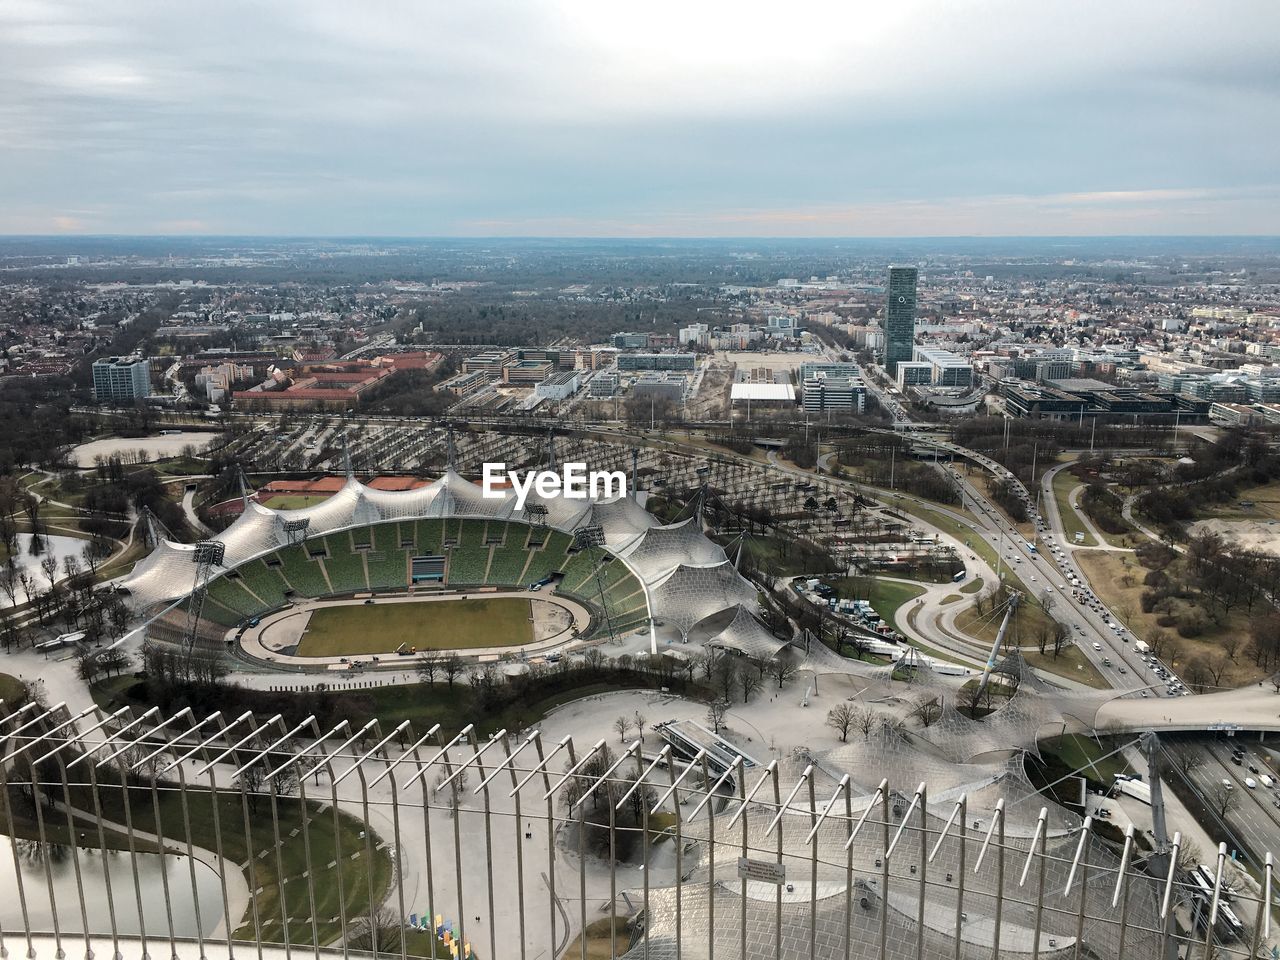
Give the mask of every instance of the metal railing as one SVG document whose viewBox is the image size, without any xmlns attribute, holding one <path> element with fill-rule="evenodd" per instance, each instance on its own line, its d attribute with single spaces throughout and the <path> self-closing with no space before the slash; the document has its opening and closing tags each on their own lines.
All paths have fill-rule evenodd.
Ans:
<svg viewBox="0 0 1280 960">
<path fill-rule="evenodd" d="M 547 743 L 538 730 L 480 736 L 471 724 L 452 737 L 402 724 L 385 731 L 377 720 L 323 730 L 311 718 L 299 724 L 242 715 L 85 710 L 31 703 L 0 713 L 0 776 L 13 882 L 0 907 L 0 951 L 61 957 L 106 949 L 120 957 L 351 955 L 504 958 L 797 958 L 1254 957 L 1271 951 L 1271 857 L 1255 878 L 1234 867 L 1224 845 L 1191 861 L 1191 844 L 1178 835 L 1162 851 L 1132 825 L 1125 831 L 1045 805 L 1036 811 L 982 787 L 930 799 L 927 785 L 861 787 L 854 770 L 834 778 L 804 757 L 748 771 L 740 760 L 718 774 L 702 750 L 688 762 L 636 740 L 615 751 L 601 741 L 584 747 L 569 737 Z"/>
</svg>

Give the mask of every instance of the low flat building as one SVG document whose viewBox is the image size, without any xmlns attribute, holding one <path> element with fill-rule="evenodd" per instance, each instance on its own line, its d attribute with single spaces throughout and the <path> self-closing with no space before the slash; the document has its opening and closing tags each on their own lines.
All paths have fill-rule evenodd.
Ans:
<svg viewBox="0 0 1280 960">
<path fill-rule="evenodd" d="M 789 383 L 740 382 L 732 384 L 730 398 L 732 406 L 753 405 L 771 407 L 792 407 L 796 401 L 795 388 Z"/>
</svg>

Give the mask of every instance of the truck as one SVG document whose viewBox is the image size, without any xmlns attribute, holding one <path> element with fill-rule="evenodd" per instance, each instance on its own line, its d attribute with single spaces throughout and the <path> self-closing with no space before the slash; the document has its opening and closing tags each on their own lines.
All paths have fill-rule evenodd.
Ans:
<svg viewBox="0 0 1280 960">
<path fill-rule="evenodd" d="M 1137 653 L 1141 655 L 1148 655 L 1150 652 L 1150 646 L 1145 641 L 1139 640 L 1135 640 L 1134 644 L 1134 648 Z"/>
<path fill-rule="evenodd" d="M 1151 794 L 1150 787 L 1144 782 L 1118 773 L 1114 780 L 1114 792 L 1131 796 L 1147 805 L 1151 805 Z"/>
</svg>

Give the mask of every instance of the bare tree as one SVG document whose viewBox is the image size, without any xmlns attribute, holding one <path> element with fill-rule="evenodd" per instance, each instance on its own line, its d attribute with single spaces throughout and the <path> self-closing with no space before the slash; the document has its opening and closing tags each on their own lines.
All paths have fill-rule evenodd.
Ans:
<svg viewBox="0 0 1280 960">
<path fill-rule="evenodd" d="M 614 722 L 613 727 L 619 734 L 621 742 L 626 743 L 627 733 L 631 725 L 631 719 L 625 715 L 619 715 Z"/>
<path fill-rule="evenodd" d="M 640 740 L 644 742 L 644 730 L 647 723 L 647 717 L 641 712 L 637 710 L 633 716 L 632 720 L 637 729 Z"/>
<path fill-rule="evenodd" d="M 778 689 L 782 689 L 790 678 L 798 671 L 798 666 L 785 656 L 778 656 L 771 662 L 770 667 L 773 677 L 777 681 Z"/>
<path fill-rule="evenodd" d="M 465 670 L 465 665 L 462 659 L 455 654 L 450 654 L 444 658 L 440 665 L 441 669 L 449 687 L 453 688 L 456 678 Z"/>
<path fill-rule="evenodd" d="M 829 710 L 826 717 L 826 724 L 838 732 L 841 742 L 847 742 L 847 737 L 850 730 L 855 724 L 858 710 L 847 702 L 843 702 L 836 705 Z"/>
<path fill-rule="evenodd" d="M 763 679 L 761 675 L 758 671 L 751 669 L 744 669 L 739 672 L 738 681 L 743 694 L 743 703 L 749 703 L 752 695 L 758 691 L 763 685 Z"/>
<path fill-rule="evenodd" d="M 438 651 L 426 651 L 419 659 L 416 666 L 416 672 L 420 681 L 429 684 L 434 684 L 437 672 L 442 668 L 441 657 Z"/>
<path fill-rule="evenodd" d="M 1203 765 L 1203 758 L 1200 750 L 1188 749 L 1179 753 L 1176 760 L 1177 766 L 1183 777 L 1189 779 L 1192 774 Z"/>
<path fill-rule="evenodd" d="M 877 721 L 877 714 L 869 709 L 863 708 L 858 708 L 855 714 L 854 725 L 860 730 L 864 737 L 864 741 L 869 739 L 871 734 L 875 728 Z"/>
<path fill-rule="evenodd" d="M 1237 807 L 1238 801 L 1234 788 L 1228 783 L 1217 783 L 1213 789 L 1209 798 L 1211 805 L 1216 812 L 1219 818 L 1225 818 L 1227 814 Z"/>
<path fill-rule="evenodd" d="M 922 726 L 927 728 L 940 718 L 942 711 L 942 703 L 938 697 L 931 697 L 921 700 L 916 704 L 911 713 L 912 717 L 919 720 Z"/>
<path fill-rule="evenodd" d="M 713 732 L 719 734 L 729 706 L 728 700 L 724 699 L 715 699 L 708 705 L 707 718 L 713 727 Z"/>
</svg>

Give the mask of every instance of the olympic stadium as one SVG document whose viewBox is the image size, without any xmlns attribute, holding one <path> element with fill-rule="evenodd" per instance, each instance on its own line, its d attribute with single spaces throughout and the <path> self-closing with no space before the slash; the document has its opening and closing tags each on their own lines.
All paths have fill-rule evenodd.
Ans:
<svg viewBox="0 0 1280 960">
<path fill-rule="evenodd" d="M 193 639 L 211 644 L 226 638 L 229 632 L 309 601 L 322 605 L 345 598 L 394 597 L 406 602 L 462 591 L 474 600 L 545 585 L 548 593 L 530 599 L 533 604 L 570 600 L 573 627 L 550 640 L 591 639 L 647 630 L 651 653 L 668 641 L 686 641 L 694 627 L 727 610 L 736 614 L 724 629 L 703 642 L 773 656 L 786 645 L 758 621 L 757 590 L 738 573 L 723 549 L 704 535 L 695 516 L 664 526 L 629 495 L 605 501 L 531 496 L 518 511 L 515 496 L 485 497 L 480 487 L 451 470 L 430 484 L 410 490 L 380 491 L 349 477 L 340 491 L 322 503 L 302 509 L 274 510 L 246 498 L 241 516 L 206 544 L 217 544 L 221 560 L 200 574 L 200 546 L 162 539 L 118 586 L 137 609 L 151 615 L 153 637 L 175 639 L 188 620 L 186 608 L 193 590 L 204 591 Z M 409 645 L 423 649 L 454 649 L 433 628 L 435 608 L 424 608 Z M 523 637 L 500 633 L 467 646 L 527 648 Z M 365 627 L 379 623 L 381 608 L 363 612 Z M 335 654 L 347 653 L 339 643 L 328 648 Z M 545 651 L 558 644 L 545 642 L 533 645 Z"/>
</svg>

